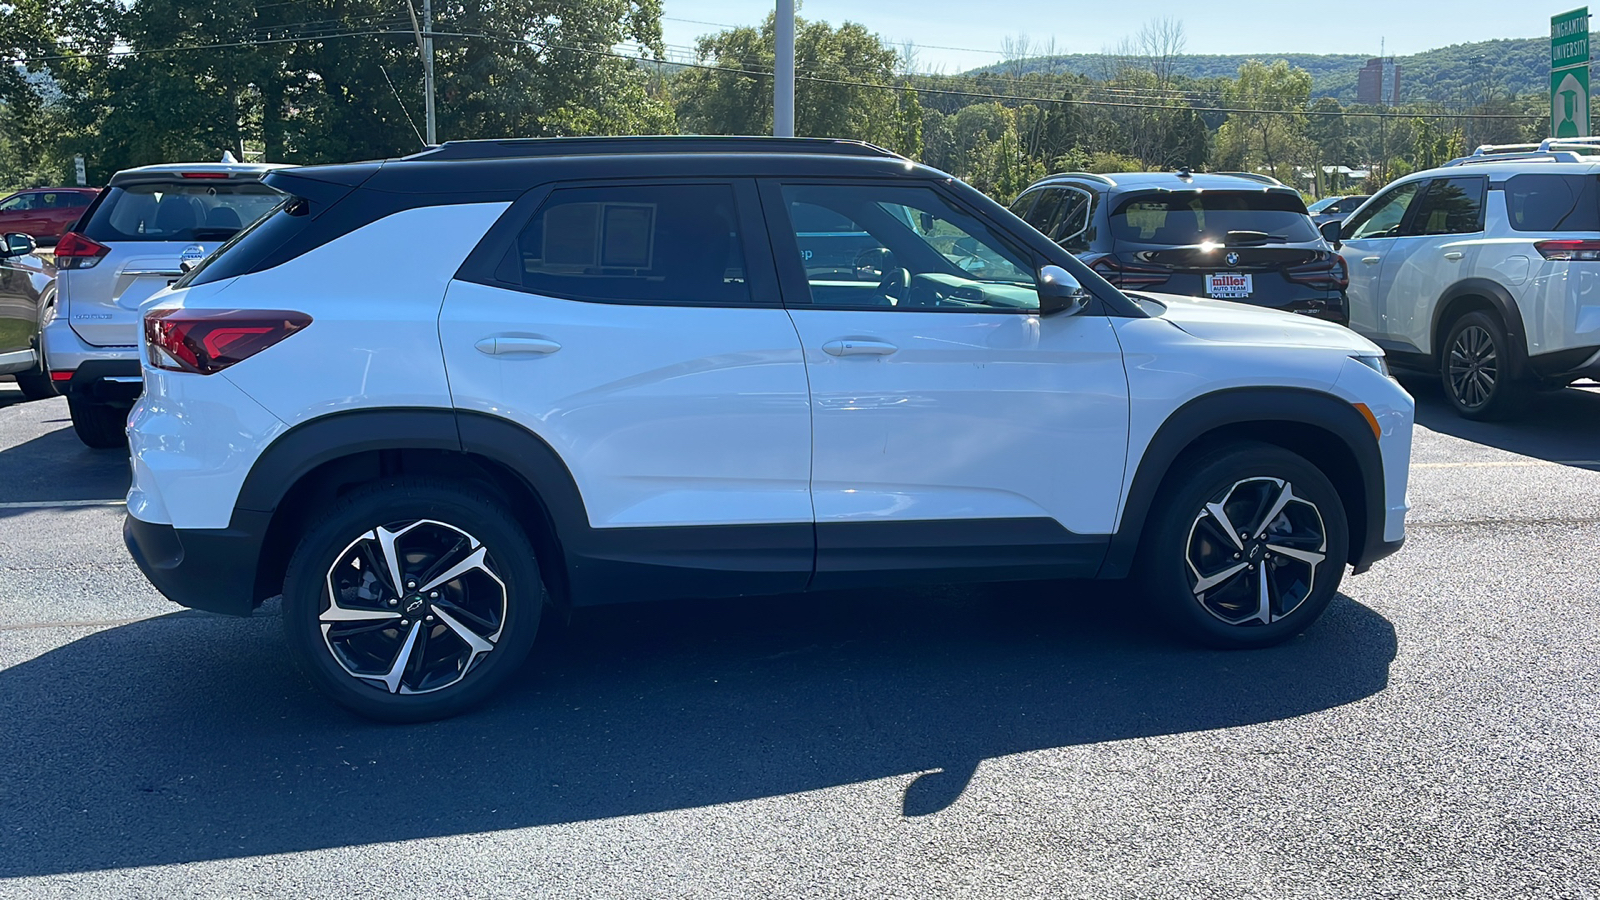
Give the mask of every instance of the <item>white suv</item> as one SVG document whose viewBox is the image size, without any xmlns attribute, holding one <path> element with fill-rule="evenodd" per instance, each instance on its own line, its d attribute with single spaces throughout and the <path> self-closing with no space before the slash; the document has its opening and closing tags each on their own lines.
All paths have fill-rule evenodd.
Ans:
<svg viewBox="0 0 1600 900">
<path fill-rule="evenodd" d="M 865 144 L 807 139 L 635 138 L 460 142 L 397 161 L 274 171 L 265 181 L 290 199 L 145 308 L 143 394 L 129 421 L 134 476 L 125 531 L 129 549 L 153 583 L 179 604 L 239 615 L 280 592 L 288 644 L 311 679 L 340 703 L 375 718 L 422 719 L 458 712 L 510 675 L 531 647 L 542 608 L 677 597 L 744 596 L 911 582 L 1140 576 L 1147 596 L 1189 637 L 1226 648 L 1275 644 L 1315 621 L 1351 564 L 1358 572 L 1402 544 L 1413 406 L 1372 344 L 1337 325 L 1226 302 L 1123 294 L 1004 209 L 955 179 Z"/>
<path fill-rule="evenodd" d="M 1560 387 L 1600 375 L 1600 139 L 1568 140 L 1510 147 L 1483 147 L 1471 156 L 1398 180 L 1373 197 L 1337 229 L 1349 271 L 1350 327 L 1382 346 L 1394 366 L 1440 374 L 1446 395 L 1459 414 L 1474 419 L 1502 418 L 1520 412 L 1528 390 Z"/>
</svg>

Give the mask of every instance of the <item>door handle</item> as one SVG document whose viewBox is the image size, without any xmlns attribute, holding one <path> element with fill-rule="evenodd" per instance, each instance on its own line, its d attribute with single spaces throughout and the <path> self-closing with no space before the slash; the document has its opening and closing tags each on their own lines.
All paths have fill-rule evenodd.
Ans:
<svg viewBox="0 0 1600 900">
<path fill-rule="evenodd" d="M 851 356 L 886 356 L 897 351 L 897 346 L 884 341 L 852 339 L 839 339 L 824 343 L 821 348 L 827 353 L 836 357 Z"/>
<path fill-rule="evenodd" d="M 1450 251 L 1445 253 L 1444 254 L 1444 259 L 1451 261 L 1456 261 L 1461 259 L 1464 257 L 1464 253 L 1460 251 Z"/>
<path fill-rule="evenodd" d="M 1379 264 L 1381 261 L 1381 257 L 1377 256 L 1370 256 L 1368 257 L 1362 257 L 1361 262 L 1365 265 L 1371 266 Z"/>
<path fill-rule="evenodd" d="M 546 355 L 555 352 L 561 348 L 560 344 L 551 340 L 539 338 L 498 336 L 481 339 L 474 345 L 479 351 L 489 355 Z"/>
</svg>

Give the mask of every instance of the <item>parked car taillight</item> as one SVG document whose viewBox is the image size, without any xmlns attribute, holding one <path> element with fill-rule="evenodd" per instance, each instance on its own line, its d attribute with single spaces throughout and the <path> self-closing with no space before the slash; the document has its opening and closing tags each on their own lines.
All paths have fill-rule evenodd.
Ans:
<svg viewBox="0 0 1600 900">
<path fill-rule="evenodd" d="M 1334 255 L 1328 259 L 1321 259 L 1305 264 L 1289 267 L 1284 270 L 1285 277 L 1291 282 L 1325 290 L 1343 290 L 1348 287 L 1349 281 L 1347 264 L 1342 256 Z"/>
<path fill-rule="evenodd" d="M 307 327 L 313 320 L 302 312 L 275 310 L 208 310 L 164 309 L 151 311 L 144 318 L 148 363 L 155 368 L 209 375 L 250 357 Z"/>
<path fill-rule="evenodd" d="M 1546 260 L 1589 261 L 1600 260 L 1600 240 L 1562 239 L 1535 242 L 1536 249 Z"/>
<path fill-rule="evenodd" d="M 88 269 L 93 267 L 111 251 L 109 247 L 75 232 L 67 232 L 60 237 L 53 251 L 56 268 L 60 270 Z"/>
<path fill-rule="evenodd" d="M 1115 286 L 1129 288 L 1147 287 L 1164 283 L 1171 277 L 1171 270 L 1122 262 L 1112 255 L 1107 255 L 1093 261 L 1090 266 Z"/>
</svg>

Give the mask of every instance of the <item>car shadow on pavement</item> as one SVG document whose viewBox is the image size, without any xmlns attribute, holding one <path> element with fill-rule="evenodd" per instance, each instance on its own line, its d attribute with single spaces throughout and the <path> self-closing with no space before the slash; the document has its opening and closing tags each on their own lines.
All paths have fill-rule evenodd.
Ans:
<svg viewBox="0 0 1600 900">
<path fill-rule="evenodd" d="M 1437 432 L 1522 455 L 1592 470 L 1600 470 L 1600 389 L 1571 388 L 1533 394 L 1523 415 L 1517 418 L 1496 422 L 1477 422 L 1460 417 L 1447 402 L 1438 379 L 1407 376 L 1402 383 L 1417 401 L 1416 423 Z"/>
<path fill-rule="evenodd" d="M 13 446 L 0 448 L 0 503 L 105 500 L 115 500 L 126 496 L 130 483 L 129 459 L 126 449 L 104 450 L 90 449 L 78 440 L 71 427 L 64 404 L 60 410 L 60 421 L 44 420 L 55 429 Z M 0 509 L 0 518 L 19 511 Z"/>
<path fill-rule="evenodd" d="M 567 623 L 548 615 L 533 658 L 516 681 L 487 707 L 451 721 L 392 727 L 356 719 L 323 701 L 291 670 L 275 618 L 229 619 L 185 612 L 102 630 L 0 672 L 0 878 L 261 855 L 528 827 L 701 807 L 881 780 L 882 815 L 927 815 L 955 804 L 983 760 L 1036 750 L 1273 722 L 1348 704 L 1384 691 L 1397 644 L 1394 629 L 1381 615 L 1340 595 L 1314 629 L 1278 648 L 1236 653 L 1188 649 L 1159 636 L 1130 605 L 1126 586 L 1039 583 L 900 592 L 849 592 L 758 600 L 674 603 L 582 609 Z M 13 646 L 29 637 L 0 634 Z"/>
</svg>

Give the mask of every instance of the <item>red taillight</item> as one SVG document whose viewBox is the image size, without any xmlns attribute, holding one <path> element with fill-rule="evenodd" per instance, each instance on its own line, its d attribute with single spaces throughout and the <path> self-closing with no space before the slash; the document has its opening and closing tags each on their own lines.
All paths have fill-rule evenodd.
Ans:
<svg viewBox="0 0 1600 900">
<path fill-rule="evenodd" d="M 210 310 L 164 309 L 150 312 L 144 318 L 148 363 L 155 368 L 209 375 L 249 358 L 308 326 L 313 320 L 302 312 L 275 310 Z"/>
<path fill-rule="evenodd" d="M 1310 263 L 1287 267 L 1284 271 L 1285 277 L 1291 282 L 1325 290 L 1343 290 L 1348 287 L 1349 281 L 1347 264 L 1342 256 L 1334 255 L 1329 258 L 1316 260 Z"/>
<path fill-rule="evenodd" d="M 1585 261 L 1600 260 L 1600 240 L 1562 239 L 1535 242 L 1535 248 L 1546 260 Z"/>
<path fill-rule="evenodd" d="M 180 177 L 195 179 L 225 179 L 231 176 L 229 172 L 183 172 Z"/>
<path fill-rule="evenodd" d="M 1171 277 L 1171 270 L 1123 262 L 1110 255 L 1098 258 L 1090 266 L 1114 286 L 1129 288 L 1146 287 L 1165 283 Z"/>
<path fill-rule="evenodd" d="M 97 265 L 102 258 L 110 252 L 110 248 L 75 232 L 67 232 L 60 237 L 53 251 L 57 268 L 61 270 L 86 269 Z"/>
</svg>

